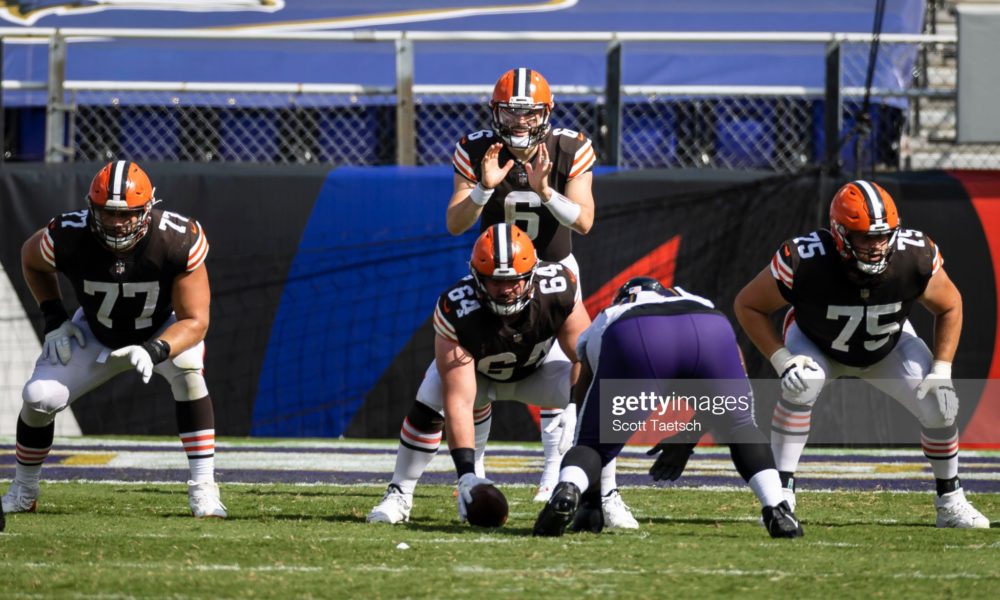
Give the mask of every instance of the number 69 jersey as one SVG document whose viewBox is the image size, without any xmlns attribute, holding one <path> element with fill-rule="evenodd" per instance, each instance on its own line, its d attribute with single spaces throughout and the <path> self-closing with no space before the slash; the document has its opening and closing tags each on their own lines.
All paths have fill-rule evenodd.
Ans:
<svg viewBox="0 0 1000 600">
<path fill-rule="evenodd" d="M 495 191 L 483 209 L 480 221 L 482 231 L 495 224 L 505 222 L 517 225 L 532 239 L 541 260 L 560 261 L 572 252 L 570 229 L 561 226 L 549 210 L 542 205 L 541 198 L 529 187 L 525 168 L 515 161 L 515 165 Z M 553 165 L 548 184 L 559 193 L 564 193 L 568 181 L 592 169 L 597 159 L 591 141 L 581 133 L 572 130 L 556 128 L 547 133 L 540 143 L 545 145 Z M 491 145 L 500 141 L 491 130 L 482 130 L 463 137 L 457 144 L 453 157 L 453 166 L 456 173 L 473 183 L 478 183 L 482 174 L 482 159 Z M 498 163 L 501 167 L 514 158 L 506 145 L 499 154 Z"/>
<path fill-rule="evenodd" d="M 898 341 L 913 304 L 923 293 L 932 275 L 942 267 L 943 260 L 937 246 L 919 230 L 900 229 L 887 268 L 881 275 L 868 277 L 856 272 L 838 253 L 832 234 L 824 229 L 784 242 L 772 259 L 770 267 L 781 294 L 793 307 L 795 321 L 803 333 L 831 358 L 849 366 L 862 367 L 872 365 L 890 353 Z"/>
<path fill-rule="evenodd" d="M 162 327 L 172 313 L 172 287 L 175 278 L 202 265 L 208 252 L 208 242 L 199 222 L 172 212 L 154 208 L 147 233 L 130 252 L 119 256 L 105 248 L 90 231 L 87 210 L 64 213 L 51 220 L 40 241 L 42 258 L 69 279 L 89 325 L 95 336 L 105 346 L 113 348 L 142 343 Z"/>
<path fill-rule="evenodd" d="M 473 356 L 477 372 L 493 380 L 504 382 L 521 380 L 532 373 L 540 366 L 553 343 L 558 343 L 554 338 L 580 298 L 577 281 L 572 271 L 559 263 L 540 262 L 534 277 L 532 299 L 513 321 L 506 322 L 478 301 L 471 275 L 465 277 L 452 286 L 439 297 L 433 316 L 433 324 L 437 334 L 461 346 Z"/>
</svg>

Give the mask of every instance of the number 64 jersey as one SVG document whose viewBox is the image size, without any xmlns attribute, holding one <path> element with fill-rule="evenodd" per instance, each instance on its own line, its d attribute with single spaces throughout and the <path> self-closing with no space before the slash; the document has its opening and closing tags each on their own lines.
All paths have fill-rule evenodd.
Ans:
<svg viewBox="0 0 1000 600">
<path fill-rule="evenodd" d="M 433 316 L 433 324 L 437 334 L 461 346 L 473 356 L 477 372 L 495 381 L 506 382 L 518 381 L 530 375 L 540 366 L 553 343 L 557 343 L 555 337 L 580 298 L 577 280 L 572 271 L 559 263 L 549 263 L 540 261 L 533 281 L 534 292 L 528 305 L 511 321 L 505 321 L 479 302 L 471 275 L 465 277 L 452 286 L 439 297 Z"/>
<path fill-rule="evenodd" d="M 840 256 L 831 233 L 824 229 L 784 242 L 772 259 L 770 267 L 781 294 L 793 307 L 794 320 L 802 332 L 826 354 L 835 360 L 850 366 L 863 367 L 871 365 L 888 355 L 896 345 L 914 302 L 923 294 L 932 275 L 942 267 L 943 260 L 937 246 L 919 230 L 900 229 L 886 269 L 878 276 L 864 276 Z"/>
<path fill-rule="evenodd" d="M 160 329 L 172 313 L 172 287 L 176 276 L 193 271 L 202 265 L 208 252 L 208 243 L 204 232 L 198 222 L 173 212 L 153 208 L 148 233 L 126 254 L 117 255 L 102 245 L 89 229 L 89 210 L 64 213 L 51 220 L 40 241 L 43 260 L 69 278 L 93 334 L 106 347 L 115 348 L 144 342 Z"/>
</svg>

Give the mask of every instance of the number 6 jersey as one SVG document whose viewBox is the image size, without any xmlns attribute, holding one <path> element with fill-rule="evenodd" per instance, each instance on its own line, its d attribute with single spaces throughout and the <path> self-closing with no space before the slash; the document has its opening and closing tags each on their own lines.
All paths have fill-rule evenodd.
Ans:
<svg viewBox="0 0 1000 600">
<path fill-rule="evenodd" d="M 208 252 L 207 239 L 199 223 L 173 212 L 154 209 L 151 213 L 149 231 L 133 249 L 119 256 L 103 246 L 89 229 L 87 210 L 64 213 L 51 220 L 40 241 L 42 258 L 69 279 L 89 325 L 97 339 L 106 346 L 113 348 L 142 343 L 150 338 L 166 321 L 172 313 L 172 285 L 177 276 L 194 270 L 203 264 Z"/>
<path fill-rule="evenodd" d="M 885 272 L 879 275 L 866 277 L 839 256 L 832 234 L 824 229 L 784 242 L 770 262 L 770 270 L 782 295 L 793 307 L 794 320 L 805 335 L 830 357 L 846 365 L 861 367 L 872 365 L 890 353 L 898 341 L 913 304 L 924 292 L 932 275 L 942 267 L 943 260 L 937 246 L 919 230 L 900 229 Z"/>
<path fill-rule="evenodd" d="M 505 321 L 478 301 L 471 274 L 460 280 L 439 297 L 433 316 L 433 324 L 437 334 L 461 346 L 473 356 L 477 372 L 497 381 L 516 381 L 525 378 L 539 367 L 554 342 L 558 343 L 555 337 L 579 300 L 578 284 L 573 272 L 559 263 L 540 262 L 534 277 L 532 297 L 527 306 L 511 321 Z"/>
<path fill-rule="evenodd" d="M 571 231 L 560 224 L 547 208 L 542 205 L 540 197 L 529 187 L 525 168 L 515 160 L 515 164 L 487 202 L 480 218 L 482 232 L 492 225 L 505 222 L 516 225 L 528 234 L 536 247 L 540 259 L 548 261 L 560 261 L 571 253 Z M 556 128 L 549 131 L 539 143 L 545 145 L 553 165 L 548 184 L 559 193 L 564 193 L 568 181 L 592 169 L 597 159 L 591 141 L 582 134 L 572 130 Z M 478 183 L 482 175 L 482 159 L 491 145 L 500 141 L 491 130 L 482 130 L 463 137 L 457 144 L 453 157 L 453 166 L 456 173 L 473 183 Z M 501 167 L 514 157 L 505 145 L 499 155 L 497 164 Z"/>
</svg>

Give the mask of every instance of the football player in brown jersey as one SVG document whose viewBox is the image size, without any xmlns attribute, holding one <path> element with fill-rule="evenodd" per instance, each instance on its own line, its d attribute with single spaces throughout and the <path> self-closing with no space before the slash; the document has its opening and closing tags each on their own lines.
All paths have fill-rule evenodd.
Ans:
<svg viewBox="0 0 1000 600">
<path fill-rule="evenodd" d="M 944 269 L 940 249 L 920 231 L 900 228 L 900 217 L 891 195 L 873 181 L 859 180 L 843 185 L 833 198 L 830 208 L 830 230 L 818 230 L 783 243 L 768 265 L 737 294 L 734 309 L 739 322 L 760 352 L 767 357 L 781 378 L 782 396 L 772 416 L 772 448 L 790 506 L 795 507 L 794 474 L 809 434 L 812 407 L 826 382 L 844 376 L 863 378 L 904 406 L 920 422 L 922 447 L 936 478 L 937 527 L 988 528 L 990 522 L 967 501 L 958 477 L 958 401 L 951 379 L 951 365 L 958 345 L 962 323 L 962 298 Z M 915 301 L 921 304 L 935 316 L 933 353 L 917 335 L 907 319 Z M 771 324 L 769 315 L 790 304 L 783 341 Z"/>
<path fill-rule="evenodd" d="M 205 262 L 209 244 L 199 222 L 155 207 L 154 189 L 146 173 L 133 162 L 121 160 L 108 163 L 93 179 L 87 196 L 88 208 L 58 215 L 22 245 L 22 264 L 25 280 L 45 318 L 43 352 L 22 392 L 23 403 L 16 429 L 16 476 L 1 502 L 5 513 L 32 512 L 36 509 L 41 467 L 52 446 L 55 416 L 79 398 L 121 373 L 135 371 L 146 384 L 154 372 L 168 380 L 174 396 L 179 433 L 190 466 L 189 503 L 194 517 L 227 517 L 214 477 L 214 411 L 203 375 L 204 338 L 209 324 L 210 287 Z M 56 274 L 66 275 L 82 307 L 71 318 L 64 307 Z"/>
<path fill-rule="evenodd" d="M 568 403 L 570 386 L 580 370 L 575 351 L 577 338 L 590 322 L 579 293 L 575 274 L 560 263 L 539 261 L 530 238 L 517 227 L 503 223 L 491 226 L 477 239 L 470 262 L 470 273 L 441 294 L 432 317 L 435 329 L 435 359 L 426 372 L 412 408 L 403 421 L 393 478 L 382 501 L 368 514 L 368 522 L 398 523 L 409 519 L 416 483 L 437 452 L 445 428 L 459 479 L 459 516 L 464 519 L 470 489 L 481 483 L 493 484 L 485 477 L 482 458 L 488 436 L 492 402 L 512 400 L 562 410 Z M 570 445 L 574 423 L 563 423 L 553 435 L 565 439 L 566 450 Z M 545 448 L 546 462 L 560 462 L 559 444 Z M 564 354 L 557 356 L 550 351 L 557 342 Z"/>
<path fill-rule="evenodd" d="M 597 161 L 591 140 L 581 133 L 570 129 L 552 127 L 550 123 L 554 102 L 548 82 L 539 72 L 528 68 L 517 68 L 505 72 L 496 82 L 490 104 L 491 128 L 467 134 L 457 144 L 453 155 L 454 185 L 446 216 L 447 228 L 455 235 L 465 232 L 479 220 L 481 231 L 496 223 L 516 224 L 531 237 L 541 260 L 561 262 L 579 277 L 579 267 L 572 253 L 571 231 L 587 235 L 593 224 L 592 170 Z M 609 522 L 633 526 L 634 520 L 616 493 L 615 464 L 614 460 L 603 471 L 602 487 L 607 493 L 610 512 L 620 514 L 620 519 L 610 514 Z M 544 476 L 535 501 L 544 502 L 550 496 L 558 475 L 554 470 Z M 560 418 L 561 411 L 542 412 L 543 444 L 556 444 L 555 436 L 543 433 L 549 424 Z"/>
</svg>

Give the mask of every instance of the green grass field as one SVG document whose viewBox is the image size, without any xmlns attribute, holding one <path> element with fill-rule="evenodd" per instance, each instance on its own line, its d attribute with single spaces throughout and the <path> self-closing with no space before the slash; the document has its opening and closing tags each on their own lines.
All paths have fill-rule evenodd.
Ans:
<svg viewBox="0 0 1000 600">
<path fill-rule="evenodd" d="M 453 597 L 472 595 L 555 598 L 590 597 L 829 597 L 833 596 L 995 598 L 1000 594 L 1000 538 L 994 530 L 936 530 L 931 494 L 872 492 L 800 492 L 798 513 L 807 535 L 799 540 L 771 540 L 756 522 L 757 509 L 750 491 L 632 488 L 623 492 L 643 526 L 638 532 L 567 535 L 556 539 L 534 539 L 529 532 L 539 509 L 528 487 L 503 487 L 511 504 L 510 522 L 500 530 L 481 530 L 457 523 L 451 486 L 419 486 L 411 523 L 404 526 L 366 525 L 364 515 L 381 497 L 383 486 L 225 485 L 222 493 L 232 515 L 228 520 L 196 521 L 188 515 L 184 485 L 101 483 L 43 483 L 39 513 L 8 515 L 7 532 L 0 536 L 0 598 L 213 598 Z M 1000 494 L 977 494 L 972 501 L 988 516 L 1000 515 Z"/>
</svg>

